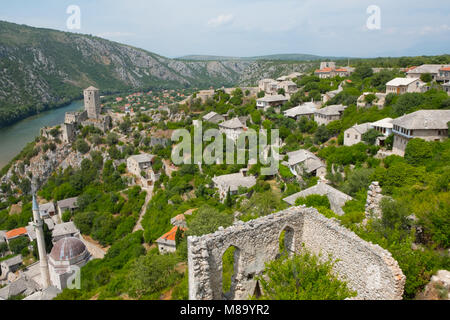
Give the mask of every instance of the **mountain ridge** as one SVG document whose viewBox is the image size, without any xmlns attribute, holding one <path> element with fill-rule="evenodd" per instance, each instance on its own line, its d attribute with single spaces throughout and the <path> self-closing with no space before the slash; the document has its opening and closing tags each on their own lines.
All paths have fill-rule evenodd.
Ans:
<svg viewBox="0 0 450 320">
<path fill-rule="evenodd" d="M 180 57 L 175 58 L 176 60 L 189 61 L 231 61 L 229 60 L 235 61 L 239 60 L 246 61 L 269 60 L 271 61 L 275 60 L 286 61 L 318 61 L 323 59 L 334 60 L 344 60 L 350 57 L 342 57 L 322 56 L 309 54 L 293 53 L 290 54 L 277 54 L 248 57 L 221 56 L 209 55 L 187 55 Z M 355 57 L 350 59 L 356 59 Z"/>
<path fill-rule="evenodd" d="M 307 66 L 298 64 L 288 63 L 276 66 L 271 62 L 247 61 L 183 61 L 172 59 L 129 45 L 111 41 L 95 36 L 27 26 L 4 21 L 0 21 L 0 128 L 36 113 L 66 104 L 82 97 L 82 89 L 92 85 L 100 88 L 103 94 L 133 90 L 184 88 L 203 88 L 254 84 L 255 80 L 263 76 L 277 76 L 284 72 L 303 71 Z"/>
</svg>

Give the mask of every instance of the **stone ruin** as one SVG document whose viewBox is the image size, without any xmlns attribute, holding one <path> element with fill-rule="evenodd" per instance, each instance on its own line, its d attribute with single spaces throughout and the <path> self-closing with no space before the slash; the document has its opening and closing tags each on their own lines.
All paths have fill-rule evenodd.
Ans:
<svg viewBox="0 0 450 320">
<path fill-rule="evenodd" d="M 382 190 L 379 184 L 379 182 L 372 182 L 370 186 L 369 187 L 366 204 L 365 207 L 365 214 L 366 220 L 370 218 L 374 218 L 381 219 L 382 215 L 381 202 L 384 197 L 382 194 Z"/>
<path fill-rule="evenodd" d="M 189 296 L 190 300 L 236 300 L 247 299 L 261 290 L 259 283 L 255 280 L 256 276 L 262 275 L 266 263 L 275 259 L 280 253 L 279 245 L 281 236 L 284 230 L 284 244 L 288 252 L 300 252 L 303 247 L 315 254 L 322 254 L 322 259 L 326 259 L 331 254 L 333 260 L 337 260 L 334 269 L 340 279 L 348 282 L 349 287 L 358 293 L 356 298 L 361 300 L 402 299 L 405 281 L 405 277 L 398 265 L 389 252 L 374 244 L 364 241 L 354 233 L 343 227 L 336 221 L 328 219 L 319 213 L 316 209 L 301 206 L 290 208 L 284 211 L 245 223 L 239 222 L 226 229 L 221 228 L 215 233 L 199 237 L 188 237 Z M 234 272 L 231 283 L 231 291 L 225 294 L 222 289 L 222 257 L 229 247 L 235 247 Z"/>
</svg>

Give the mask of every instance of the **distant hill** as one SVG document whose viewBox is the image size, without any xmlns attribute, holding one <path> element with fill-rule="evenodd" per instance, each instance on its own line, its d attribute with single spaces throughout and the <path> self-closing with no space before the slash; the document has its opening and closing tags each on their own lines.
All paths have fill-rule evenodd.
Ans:
<svg viewBox="0 0 450 320">
<path fill-rule="evenodd" d="M 94 36 L 64 32 L 49 29 L 37 28 L 0 21 L 0 127 L 10 124 L 26 117 L 82 97 L 82 89 L 92 85 L 100 88 L 103 94 L 127 90 L 148 89 L 164 89 L 186 87 L 202 88 L 253 84 L 262 77 L 274 77 L 295 71 L 303 71 L 311 66 L 302 64 L 263 62 L 230 58 L 211 61 L 209 59 L 185 61 L 166 58 L 147 51 Z"/>
<path fill-rule="evenodd" d="M 236 60 L 245 61 L 269 60 L 294 61 L 307 61 L 330 60 L 344 60 L 348 57 L 326 57 L 308 54 L 275 54 L 273 55 L 269 55 L 250 57 L 230 57 L 224 56 L 202 55 L 189 55 L 178 58 L 176 60 L 197 61 L 238 61 Z"/>
</svg>

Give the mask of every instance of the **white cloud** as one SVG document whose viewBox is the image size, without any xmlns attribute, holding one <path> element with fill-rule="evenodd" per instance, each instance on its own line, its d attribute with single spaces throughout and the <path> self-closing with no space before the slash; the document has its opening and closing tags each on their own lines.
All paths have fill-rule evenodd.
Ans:
<svg viewBox="0 0 450 320">
<path fill-rule="evenodd" d="M 448 24 L 443 24 L 443 25 L 435 27 L 431 26 L 425 26 L 421 28 L 420 33 L 421 35 L 425 35 L 433 33 L 448 32 L 450 31 L 450 26 L 446 25 Z"/>
<path fill-rule="evenodd" d="M 208 21 L 208 25 L 213 27 L 217 27 L 229 24 L 230 23 L 234 20 L 234 16 L 231 14 L 222 14 L 217 17 L 213 18 Z"/>
</svg>

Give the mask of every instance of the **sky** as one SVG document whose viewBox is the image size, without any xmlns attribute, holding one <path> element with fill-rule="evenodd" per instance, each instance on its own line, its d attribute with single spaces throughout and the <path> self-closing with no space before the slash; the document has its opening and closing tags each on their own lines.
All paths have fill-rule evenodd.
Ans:
<svg viewBox="0 0 450 320">
<path fill-rule="evenodd" d="M 293 0 L 163 0 L 41 0 L 37 1 L 23 0 L 0 0 L 0 20 L 35 26 L 93 35 L 134 46 L 171 58 L 194 54 L 244 57 L 286 53 L 301 53 L 325 56 L 357 57 L 435 55 L 450 53 L 450 0 L 338 0 Z M 67 21 L 71 15 L 66 11 L 71 4 L 80 8 L 80 29 L 68 29 Z M 378 10 L 368 12 L 369 6 L 376 6 Z"/>
</svg>

